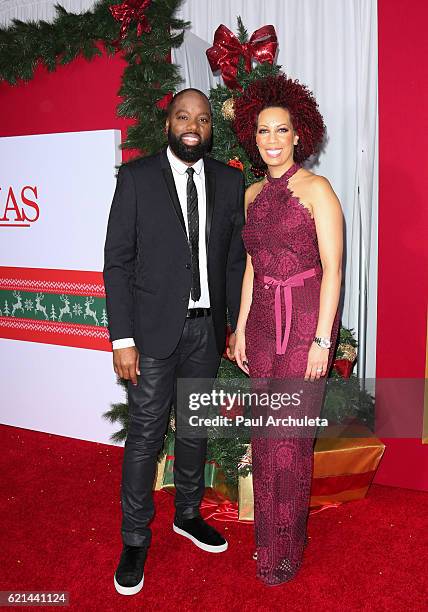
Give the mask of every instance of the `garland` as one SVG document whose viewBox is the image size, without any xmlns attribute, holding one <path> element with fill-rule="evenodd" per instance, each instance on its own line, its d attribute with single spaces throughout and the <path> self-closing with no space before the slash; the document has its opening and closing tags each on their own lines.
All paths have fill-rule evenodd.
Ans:
<svg viewBox="0 0 428 612">
<path fill-rule="evenodd" d="M 181 81 L 178 68 L 166 60 L 172 48 L 177 48 L 182 44 L 184 31 L 190 24 L 173 17 L 183 0 L 154 0 L 150 3 L 139 0 L 118 1 L 102 0 L 96 4 L 92 10 L 79 14 L 68 13 L 63 7 L 56 5 L 56 16 L 52 24 L 44 21 L 26 23 L 14 19 L 12 27 L 0 28 L 0 79 L 12 84 L 31 80 L 37 67 L 43 64 L 51 73 L 60 65 L 68 64 L 81 55 L 89 61 L 105 52 L 110 56 L 121 51 L 127 64 L 123 74 L 119 95 L 123 98 L 117 109 L 118 116 L 136 120 L 136 124 L 129 127 L 127 137 L 121 148 L 139 149 L 143 155 L 157 152 L 165 143 L 163 128 L 165 117 L 164 109 L 171 92 L 175 90 Z M 119 21 L 112 15 L 128 8 L 130 17 L 124 33 L 124 21 Z M 139 21 L 132 7 L 138 5 L 147 6 Z M 149 28 L 141 27 L 143 16 Z"/>
</svg>

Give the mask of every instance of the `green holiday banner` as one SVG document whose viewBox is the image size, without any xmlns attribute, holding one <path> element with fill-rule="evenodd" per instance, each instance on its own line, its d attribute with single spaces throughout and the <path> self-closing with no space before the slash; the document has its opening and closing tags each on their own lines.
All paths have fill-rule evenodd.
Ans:
<svg viewBox="0 0 428 612">
<path fill-rule="evenodd" d="M 27 268 L 0 267 L 0 337 L 21 340 L 110 351 L 111 347 L 107 326 L 108 322 L 102 272 L 58 270 Z"/>
</svg>

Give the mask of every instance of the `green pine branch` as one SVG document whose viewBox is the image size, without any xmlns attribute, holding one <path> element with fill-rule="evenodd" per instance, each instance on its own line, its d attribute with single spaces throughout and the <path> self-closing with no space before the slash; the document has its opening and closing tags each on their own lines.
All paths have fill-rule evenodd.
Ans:
<svg viewBox="0 0 428 612">
<path fill-rule="evenodd" d="M 130 127 L 122 148 L 138 149 L 143 154 L 156 153 L 165 143 L 163 128 L 166 114 L 155 105 L 167 94 L 175 91 L 181 82 L 179 68 L 166 61 L 170 50 L 182 44 L 184 31 L 190 24 L 173 17 L 183 0 L 153 0 L 146 13 L 152 30 L 138 38 L 136 23 L 131 23 L 127 35 L 117 48 L 112 44 L 119 37 L 120 23 L 116 22 L 109 11 L 109 7 L 122 1 L 100 0 L 93 9 L 80 14 L 70 13 L 59 5 L 55 6 L 56 15 L 52 23 L 42 21 L 26 23 L 15 19 L 12 26 L 0 29 L 0 80 L 4 80 L 13 85 L 22 80 L 31 80 L 38 65 L 43 65 L 50 71 L 54 71 L 57 66 L 69 63 L 80 55 L 89 61 L 105 52 L 110 55 L 119 52 L 123 53 L 128 65 L 124 71 L 119 94 L 122 100 L 118 107 L 118 116 L 137 120 L 136 124 Z"/>
<path fill-rule="evenodd" d="M 340 344 L 348 344 L 356 348 L 358 347 L 358 343 L 356 339 L 355 338 L 354 330 L 352 329 L 348 329 L 344 327 L 341 327 L 339 340 Z"/>
<path fill-rule="evenodd" d="M 242 45 L 248 42 L 248 33 L 244 25 L 240 16 L 239 15 L 237 19 L 238 35 L 238 39 Z"/>
</svg>

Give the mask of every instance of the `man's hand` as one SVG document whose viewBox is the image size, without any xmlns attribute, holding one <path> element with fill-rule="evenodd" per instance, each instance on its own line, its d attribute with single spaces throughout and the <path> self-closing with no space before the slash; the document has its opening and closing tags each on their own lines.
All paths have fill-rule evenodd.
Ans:
<svg viewBox="0 0 428 612">
<path fill-rule="evenodd" d="M 137 375 L 140 375 L 139 364 L 139 353 L 135 346 L 131 347 L 118 349 L 113 350 L 113 365 L 115 373 L 121 378 L 126 380 L 130 380 L 135 387 L 137 384 Z"/>
<path fill-rule="evenodd" d="M 226 352 L 227 356 L 231 361 L 236 361 L 235 354 L 236 335 L 233 331 L 229 336 L 228 340 L 228 344 Z"/>
</svg>

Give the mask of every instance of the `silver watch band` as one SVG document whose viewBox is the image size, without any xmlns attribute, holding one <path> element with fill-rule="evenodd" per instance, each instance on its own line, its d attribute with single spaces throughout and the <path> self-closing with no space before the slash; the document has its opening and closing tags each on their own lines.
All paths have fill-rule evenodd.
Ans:
<svg viewBox="0 0 428 612">
<path fill-rule="evenodd" d="M 320 337 L 315 337 L 314 340 L 314 342 L 320 346 L 322 348 L 326 348 L 326 349 L 331 347 L 331 342 L 330 338 Z"/>
</svg>

